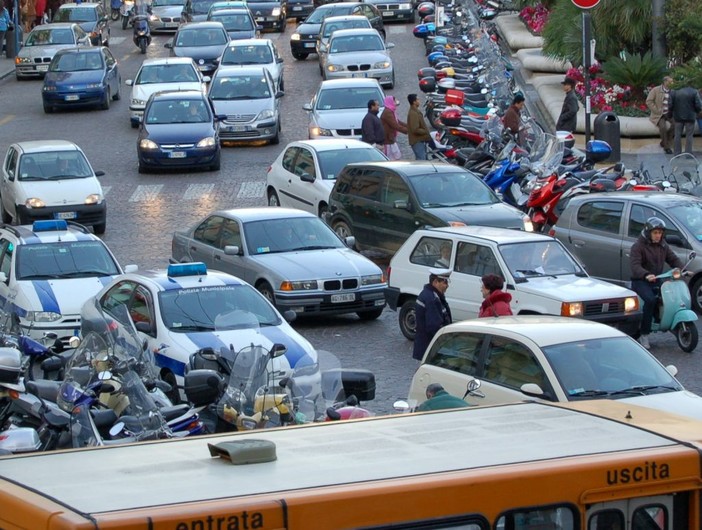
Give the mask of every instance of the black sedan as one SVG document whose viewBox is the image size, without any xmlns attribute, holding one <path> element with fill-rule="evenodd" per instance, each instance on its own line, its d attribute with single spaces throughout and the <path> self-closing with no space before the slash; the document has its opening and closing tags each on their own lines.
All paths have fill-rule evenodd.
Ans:
<svg viewBox="0 0 702 530">
<path fill-rule="evenodd" d="M 146 104 L 137 142 L 138 168 L 140 174 L 150 169 L 165 168 L 203 167 L 215 171 L 220 169 L 220 146 L 218 128 L 218 121 L 225 117 L 215 115 L 214 108 L 206 95 L 198 91 L 166 91 L 152 94 Z"/>
<path fill-rule="evenodd" d="M 76 3 L 64 3 L 57 9 L 52 22 L 74 22 L 79 24 L 83 30 L 87 32 L 90 36 L 91 43 L 95 46 L 109 46 L 110 30 L 108 23 L 108 19 L 102 2 L 80 2 Z"/>
<path fill-rule="evenodd" d="M 179 28 L 172 42 L 165 43 L 165 47 L 170 48 L 172 56 L 192 58 L 203 75 L 212 75 L 218 66 L 219 58 L 230 40 L 229 35 L 221 22 L 210 21 L 190 23 L 183 25 Z"/>
</svg>

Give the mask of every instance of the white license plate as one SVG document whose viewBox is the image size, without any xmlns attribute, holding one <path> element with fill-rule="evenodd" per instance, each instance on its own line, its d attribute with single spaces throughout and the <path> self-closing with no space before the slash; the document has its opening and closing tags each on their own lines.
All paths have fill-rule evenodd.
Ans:
<svg viewBox="0 0 702 530">
<path fill-rule="evenodd" d="M 173 151 L 169 153 L 169 157 L 172 158 L 184 158 L 186 157 L 186 153 L 182 151 Z"/>
<path fill-rule="evenodd" d="M 56 214 L 56 218 L 65 220 L 70 219 L 74 219 L 78 216 L 76 212 L 59 212 L 57 213 Z"/>
<path fill-rule="evenodd" d="M 331 302 L 334 303 L 352 302 L 355 301 L 355 296 L 354 292 L 349 294 L 341 294 L 331 295 Z"/>
<path fill-rule="evenodd" d="M 79 95 L 66 95 L 65 97 L 65 101 L 75 101 L 79 100 Z"/>
<path fill-rule="evenodd" d="M 300 6 L 295 6 L 291 9 L 294 11 L 302 11 L 302 7 Z"/>
<path fill-rule="evenodd" d="M 44 72 L 48 71 L 49 64 L 45 65 L 37 65 L 36 68 L 37 71 Z"/>
<path fill-rule="evenodd" d="M 264 22 L 264 17 L 256 17 L 256 22 Z"/>
<path fill-rule="evenodd" d="M 177 23 L 165 23 L 164 27 L 169 28 L 176 28 L 180 25 Z"/>
<path fill-rule="evenodd" d="M 315 43 L 304 43 L 304 47 L 307 48 L 315 48 Z"/>
<path fill-rule="evenodd" d="M 389 17 L 394 15 L 394 12 L 390 11 L 383 11 L 382 14 L 382 16 Z"/>
<path fill-rule="evenodd" d="M 353 76 L 351 77 L 356 78 L 365 78 L 369 75 L 366 73 L 355 73 L 351 75 Z"/>
</svg>

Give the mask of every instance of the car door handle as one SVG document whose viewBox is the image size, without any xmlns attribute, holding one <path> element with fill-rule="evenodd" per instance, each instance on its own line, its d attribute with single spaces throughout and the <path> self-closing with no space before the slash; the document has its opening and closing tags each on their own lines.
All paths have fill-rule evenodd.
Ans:
<svg viewBox="0 0 702 530">
<path fill-rule="evenodd" d="M 192 247 L 191 245 L 190 250 L 196 252 L 197 250 L 197 248 L 193 246 Z"/>
<path fill-rule="evenodd" d="M 577 248 L 581 248 L 585 246 L 585 241 L 581 240 L 573 240 L 573 245 Z"/>
<path fill-rule="evenodd" d="M 221 260 L 221 256 L 217 255 L 215 255 L 214 258 L 216 260 Z"/>
</svg>

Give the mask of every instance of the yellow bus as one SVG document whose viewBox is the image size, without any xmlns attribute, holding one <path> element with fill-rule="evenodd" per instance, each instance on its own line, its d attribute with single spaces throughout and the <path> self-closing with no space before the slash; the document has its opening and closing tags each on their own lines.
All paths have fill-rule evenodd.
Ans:
<svg viewBox="0 0 702 530">
<path fill-rule="evenodd" d="M 607 401 L 559 405 L 528 403 L 403 415 L 148 443 L 0 458 L 0 529 L 236 530 L 419 529 L 456 530 L 700 530 L 702 475 L 702 423 L 647 409 Z"/>
</svg>

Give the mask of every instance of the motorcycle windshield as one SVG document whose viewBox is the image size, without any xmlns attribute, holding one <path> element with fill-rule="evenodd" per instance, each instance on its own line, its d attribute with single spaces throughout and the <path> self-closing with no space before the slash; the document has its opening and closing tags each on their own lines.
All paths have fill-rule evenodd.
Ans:
<svg viewBox="0 0 702 530">
<path fill-rule="evenodd" d="M 673 157 L 670 161 L 669 166 L 670 170 L 669 175 L 669 181 L 677 188 L 679 192 L 699 194 L 699 187 L 702 183 L 700 172 L 700 164 L 697 158 L 693 155 L 689 153 L 683 153 Z"/>
<path fill-rule="evenodd" d="M 551 134 L 544 134 L 543 139 L 536 157 L 532 158 L 531 165 L 532 171 L 540 176 L 547 176 L 553 173 L 557 169 L 563 158 L 565 146 L 564 141 Z"/>
</svg>

